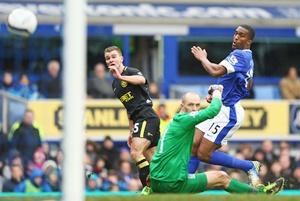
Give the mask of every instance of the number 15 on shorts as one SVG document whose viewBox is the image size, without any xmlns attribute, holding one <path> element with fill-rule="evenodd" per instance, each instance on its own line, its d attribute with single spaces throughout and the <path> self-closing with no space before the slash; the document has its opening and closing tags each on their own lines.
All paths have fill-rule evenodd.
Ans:
<svg viewBox="0 0 300 201">
<path fill-rule="evenodd" d="M 218 132 L 220 128 L 220 125 L 213 123 L 208 130 L 213 134 L 219 133 Z"/>
</svg>

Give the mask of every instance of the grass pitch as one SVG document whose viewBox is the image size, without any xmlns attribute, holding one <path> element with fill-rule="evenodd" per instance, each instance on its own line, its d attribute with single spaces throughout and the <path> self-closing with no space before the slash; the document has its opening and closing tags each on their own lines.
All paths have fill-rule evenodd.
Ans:
<svg viewBox="0 0 300 201">
<path fill-rule="evenodd" d="M 97 200 L 106 201 L 295 201 L 299 201 L 300 199 L 299 197 L 293 196 L 279 196 L 257 195 L 220 195 L 214 196 L 216 195 L 200 195 L 180 194 L 164 194 L 166 195 L 161 195 L 141 196 L 137 196 L 119 197 L 121 196 L 104 197 L 98 198 L 90 197 L 85 200 L 90 201 L 99 201 Z"/>
</svg>

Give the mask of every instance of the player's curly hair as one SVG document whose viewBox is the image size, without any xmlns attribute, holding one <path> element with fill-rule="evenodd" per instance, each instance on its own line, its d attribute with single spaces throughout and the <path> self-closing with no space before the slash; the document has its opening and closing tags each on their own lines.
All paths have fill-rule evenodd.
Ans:
<svg viewBox="0 0 300 201">
<path fill-rule="evenodd" d="M 251 40 L 254 40 L 255 36 L 255 31 L 250 25 L 242 24 L 244 25 L 239 25 L 239 26 L 244 28 L 248 30 L 249 34 Z"/>
</svg>

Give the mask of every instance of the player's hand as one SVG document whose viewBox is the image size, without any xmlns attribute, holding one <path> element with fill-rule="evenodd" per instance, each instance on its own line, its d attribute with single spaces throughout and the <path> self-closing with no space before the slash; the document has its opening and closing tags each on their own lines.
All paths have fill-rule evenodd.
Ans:
<svg viewBox="0 0 300 201">
<path fill-rule="evenodd" d="M 207 96 L 211 96 L 211 99 L 215 97 L 221 99 L 223 90 L 223 86 L 221 85 L 210 85 L 208 90 L 208 94 L 210 94 Z M 208 99 L 207 97 L 207 100 L 209 103 Z"/>
<path fill-rule="evenodd" d="M 206 101 L 209 103 L 211 103 L 212 99 L 212 94 L 208 94 L 206 97 Z"/>
<path fill-rule="evenodd" d="M 109 71 L 110 71 L 114 78 L 115 77 L 116 79 L 120 79 L 122 77 L 116 66 L 108 66 Z"/>
<path fill-rule="evenodd" d="M 213 91 L 217 90 L 221 92 L 223 92 L 223 85 L 210 85 L 208 89 L 208 94 L 212 94 L 213 92 Z"/>
<path fill-rule="evenodd" d="M 201 61 L 205 59 L 207 59 L 207 54 L 206 50 L 201 48 L 198 46 L 193 46 L 191 49 L 191 51 L 194 56 L 197 60 Z"/>
</svg>

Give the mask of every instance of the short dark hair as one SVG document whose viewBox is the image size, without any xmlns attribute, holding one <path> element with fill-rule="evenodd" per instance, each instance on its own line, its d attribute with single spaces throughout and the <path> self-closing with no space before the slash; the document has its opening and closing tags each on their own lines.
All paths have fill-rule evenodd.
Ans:
<svg viewBox="0 0 300 201">
<path fill-rule="evenodd" d="M 122 54 L 121 49 L 119 47 L 115 46 L 110 46 L 106 48 L 105 47 L 104 54 L 108 52 L 110 52 L 116 50 L 121 56 Z"/>
<path fill-rule="evenodd" d="M 244 28 L 248 30 L 249 34 L 251 40 L 254 40 L 255 36 L 255 31 L 250 25 L 242 24 L 244 25 L 239 25 L 239 26 Z"/>
</svg>

